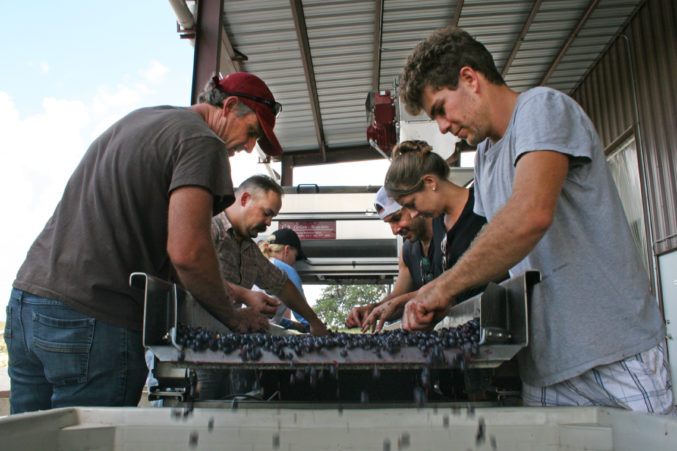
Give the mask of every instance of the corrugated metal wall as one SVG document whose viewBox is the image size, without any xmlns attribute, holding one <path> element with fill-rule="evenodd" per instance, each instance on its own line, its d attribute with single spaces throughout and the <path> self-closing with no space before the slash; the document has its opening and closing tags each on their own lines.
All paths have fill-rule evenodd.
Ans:
<svg viewBox="0 0 677 451">
<path fill-rule="evenodd" d="M 634 131 L 640 154 L 640 169 L 644 164 L 643 185 L 654 256 L 677 249 L 677 2 L 673 0 L 648 0 L 641 7 L 619 37 L 587 75 L 572 95 L 584 108 L 595 124 L 605 147 L 626 136 L 629 131 Z"/>
</svg>

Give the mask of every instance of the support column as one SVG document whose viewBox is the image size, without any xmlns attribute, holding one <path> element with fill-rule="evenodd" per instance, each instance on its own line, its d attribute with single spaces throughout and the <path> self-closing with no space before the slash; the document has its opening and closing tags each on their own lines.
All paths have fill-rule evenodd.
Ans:
<svg viewBox="0 0 677 451">
<path fill-rule="evenodd" d="M 204 88 L 210 78 L 219 72 L 219 65 L 221 45 L 221 35 L 222 31 L 221 22 L 223 11 L 223 0 L 198 0 L 193 75 L 191 97 L 191 104 L 197 103 L 197 98 Z"/>
</svg>

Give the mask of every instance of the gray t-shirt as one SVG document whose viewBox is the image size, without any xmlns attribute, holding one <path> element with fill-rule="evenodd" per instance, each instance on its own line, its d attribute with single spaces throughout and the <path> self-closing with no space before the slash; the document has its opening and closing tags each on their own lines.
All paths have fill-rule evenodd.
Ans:
<svg viewBox="0 0 677 451">
<path fill-rule="evenodd" d="M 569 97 L 552 89 L 540 87 L 523 92 L 519 97 L 509 125 L 502 139 L 493 145 L 488 139 L 478 146 L 475 165 L 475 212 L 490 220 L 504 206 L 510 196 L 518 159 L 527 152 L 546 150 L 555 151 L 569 156 L 569 170 L 558 201 L 552 225 L 530 254 L 510 270 L 511 277 L 530 269 L 540 270 L 543 280 L 535 286 L 529 311 L 530 345 L 520 355 L 520 371 L 522 379 L 532 385 L 550 385 L 576 376 L 596 366 L 612 363 L 653 347 L 664 338 L 664 324 L 657 304 L 650 292 L 650 283 L 632 238 L 614 182 L 608 170 L 602 146 L 591 122 L 579 105 Z"/>
<path fill-rule="evenodd" d="M 67 184 L 63 196 L 54 213 L 31 247 L 14 283 L 14 287 L 42 297 L 60 300 L 75 310 L 116 326 L 140 330 L 142 325 L 143 295 L 139 290 L 130 288 L 128 282 L 130 273 L 137 271 L 168 279 L 171 267 L 167 251 L 168 202 L 172 191 L 183 186 L 201 186 L 214 195 L 214 215 L 233 203 L 233 190 L 227 151 L 223 142 L 208 126 L 201 116 L 189 109 L 164 106 L 137 110 L 118 121 L 92 143 Z"/>
</svg>

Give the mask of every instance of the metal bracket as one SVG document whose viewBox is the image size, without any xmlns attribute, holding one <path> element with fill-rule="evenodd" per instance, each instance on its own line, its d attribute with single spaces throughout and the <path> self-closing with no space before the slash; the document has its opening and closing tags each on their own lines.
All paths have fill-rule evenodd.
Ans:
<svg viewBox="0 0 677 451">
<path fill-rule="evenodd" d="M 146 275 L 136 275 L 145 281 L 146 297 L 146 310 L 144 343 L 161 363 L 191 367 L 230 369 L 237 368 L 275 369 L 288 366 L 288 362 L 264 350 L 261 360 L 243 362 L 237 353 L 225 354 L 219 351 L 193 351 L 189 349 L 178 350 L 174 344 L 167 341 L 178 321 L 192 327 L 200 326 L 206 329 L 226 333 L 227 329 L 198 304 L 190 294 L 180 288 Z M 447 318 L 437 327 L 455 327 L 475 318 L 480 318 L 481 339 L 479 353 L 468 363 L 471 368 L 493 368 L 512 358 L 528 344 L 528 328 L 527 305 L 531 292 L 531 286 L 541 278 L 538 272 L 529 272 L 497 284 L 490 285 L 485 292 L 452 308 Z M 395 354 L 381 357 L 376 356 L 373 350 L 352 349 L 349 355 L 342 356 L 339 348 L 294 356 L 294 365 L 328 367 L 339 363 L 343 368 L 360 369 L 405 367 L 410 368 L 426 366 L 426 359 L 416 347 L 402 349 Z M 165 314 L 161 311 L 155 313 L 164 320 L 156 322 L 151 316 L 156 305 L 168 307 L 176 312 Z M 456 351 L 449 350 L 447 361 L 454 361 Z M 287 333 L 278 331 L 271 326 L 272 334 Z"/>
<path fill-rule="evenodd" d="M 477 295 L 453 307 L 446 318 L 438 324 L 435 328 L 450 327 L 455 327 L 475 318 L 480 317 L 480 355 L 469 365 L 476 368 L 488 367 L 495 367 L 506 361 L 511 359 L 523 348 L 529 345 L 528 306 L 532 295 L 532 286 L 541 280 L 540 273 L 536 271 L 527 271 L 521 275 L 513 277 L 498 284 L 490 283 L 483 293 Z"/>
<path fill-rule="evenodd" d="M 186 324 L 199 325 L 207 329 L 225 333 L 231 332 L 228 328 L 208 312 L 192 295 L 175 284 L 168 282 L 147 274 L 138 272 L 130 274 L 130 286 L 144 290 L 143 344 L 147 347 L 166 345 L 171 345 L 180 350 L 181 349 L 176 343 L 176 328 L 179 322 Z"/>
</svg>

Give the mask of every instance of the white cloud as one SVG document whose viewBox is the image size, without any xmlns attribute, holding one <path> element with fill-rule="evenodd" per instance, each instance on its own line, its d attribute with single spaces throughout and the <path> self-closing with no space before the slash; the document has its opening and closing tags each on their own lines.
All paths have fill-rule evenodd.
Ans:
<svg viewBox="0 0 677 451">
<path fill-rule="evenodd" d="M 153 84 L 159 84 L 164 80 L 164 76 L 168 73 L 169 69 L 156 60 L 151 61 L 146 69 L 140 71 L 140 73 L 145 80 Z"/>
<path fill-rule="evenodd" d="M 158 61 L 153 60 L 148 63 L 145 69 L 137 70 L 139 75 L 138 79 L 125 75 L 121 82 L 112 87 L 108 85 L 102 85 L 97 87 L 97 93 L 94 97 L 91 104 L 91 110 L 93 114 L 102 116 L 111 114 L 111 111 L 119 111 L 125 114 L 132 109 L 144 106 L 144 100 L 156 92 L 149 85 L 158 85 L 163 82 L 166 74 L 169 73 L 169 69 Z"/>
<path fill-rule="evenodd" d="M 107 85 L 102 85 L 97 88 L 97 93 L 92 100 L 89 108 L 94 119 L 94 123 L 87 141 L 92 141 L 115 122 L 134 109 L 147 106 L 147 100 L 157 92 L 148 85 L 157 85 L 163 82 L 165 75 L 170 71 L 167 67 L 154 60 L 149 62 L 146 68 L 138 71 L 140 78 L 135 80 L 127 74 L 123 78 L 124 83 L 119 83 L 113 88 Z"/>
<path fill-rule="evenodd" d="M 36 186 L 46 185 L 53 181 L 62 184 L 81 156 L 85 144 L 81 134 L 83 129 L 91 120 L 83 103 L 79 101 L 70 101 L 47 98 L 42 101 L 43 113 L 21 118 L 13 103 L 6 94 L 2 93 L 0 103 L 0 134 L 3 138 L 2 143 L 3 151 L 1 156 L 3 169 L 11 168 L 12 176 L 24 176 Z M 15 196 L 19 193 L 9 190 Z M 34 203 L 35 199 L 30 199 L 30 204 Z M 0 183 L 5 184 L 3 179 Z"/>
<path fill-rule="evenodd" d="M 16 273 L 33 241 L 51 215 L 61 196 L 68 179 L 92 140 L 122 116 L 132 110 L 146 105 L 154 91 L 149 87 L 148 80 L 158 84 L 169 70 L 159 62 L 151 61 L 146 69 L 137 72 L 139 77 L 126 78 L 112 89 L 109 85 L 99 86 L 93 99 L 83 100 L 43 98 L 41 113 L 22 117 L 14 99 L 6 92 L 0 91 L 0 193 L 0 202 L 5 213 L 0 240 L 0 296 L 8 296 Z M 42 70 L 49 70 L 49 65 L 45 62 L 40 64 Z M 0 309 L 0 320 L 4 318 L 4 309 Z"/>
<path fill-rule="evenodd" d="M 152 92 L 145 84 L 137 82 L 129 85 L 123 84 L 119 84 L 112 90 L 106 85 L 99 87 L 95 96 L 92 102 L 91 110 L 94 115 L 103 115 L 108 113 L 112 110 L 123 110 L 127 111 L 133 107 L 140 104 L 142 98 Z"/>
<path fill-rule="evenodd" d="M 0 127 L 7 127 L 12 124 L 18 121 L 18 112 L 15 107 L 14 103 L 8 94 L 0 90 Z"/>
<path fill-rule="evenodd" d="M 43 113 L 22 118 L 8 94 L 0 91 L 0 133 L 2 144 L 0 155 L 0 193 L 5 218 L 0 235 L 0 281 L 0 293 L 9 294 L 11 284 L 28 248 L 51 214 L 60 197 L 68 177 L 80 159 L 85 147 L 81 132 L 91 120 L 83 102 L 47 98 L 42 101 Z"/>
<path fill-rule="evenodd" d="M 36 70 L 40 72 L 42 75 L 49 73 L 50 69 L 50 65 L 49 64 L 46 60 L 38 61 L 33 60 L 31 61 L 26 61 L 25 64 L 30 68 L 31 72 Z"/>
</svg>

